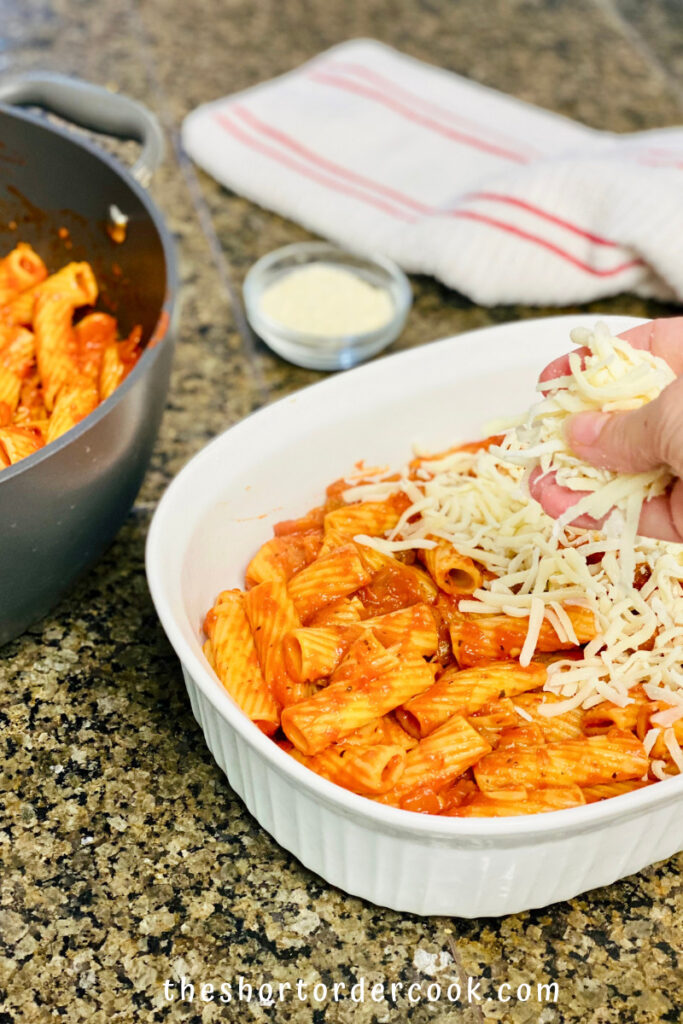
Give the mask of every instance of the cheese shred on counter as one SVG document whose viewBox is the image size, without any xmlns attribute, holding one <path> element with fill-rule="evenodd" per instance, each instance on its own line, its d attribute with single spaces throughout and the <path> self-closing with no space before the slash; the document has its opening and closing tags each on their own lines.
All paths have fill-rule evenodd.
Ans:
<svg viewBox="0 0 683 1024">
<path fill-rule="evenodd" d="M 683 716 L 683 546 L 636 535 L 642 502 L 664 492 L 672 480 L 665 467 L 646 473 L 620 475 L 585 464 L 568 450 L 563 429 L 566 416 L 585 410 L 613 411 L 634 409 L 654 399 L 675 377 L 666 362 L 611 335 L 603 323 L 593 331 L 573 330 L 572 341 L 589 349 L 588 356 L 570 355 L 570 375 L 539 385 L 545 397 L 507 431 L 500 445 L 476 452 L 458 451 L 420 460 L 417 470 L 405 470 L 400 480 L 372 482 L 349 488 L 344 494 L 346 501 L 377 500 L 402 490 L 412 503 L 393 530 L 383 538 L 357 536 L 355 540 L 385 552 L 433 547 L 435 538 L 444 538 L 493 574 L 459 608 L 463 613 L 528 617 L 529 627 L 519 662 L 524 665 L 532 659 L 542 622 L 547 619 L 562 641 L 577 642 L 565 606 L 578 604 L 594 612 L 597 636 L 584 647 L 582 660 L 560 659 L 549 665 L 545 689 L 565 699 L 543 708 L 548 716 L 610 700 L 621 707 L 631 703 L 630 689 L 642 683 L 647 696 L 668 706 L 652 717 L 653 726 L 665 727 L 667 740 L 673 735 L 672 723 Z M 525 477 L 534 466 L 555 474 L 559 484 L 587 494 L 560 520 L 551 519 L 528 494 Z M 568 525 L 578 514 L 600 519 L 610 513 L 600 530 L 579 529 Z"/>
</svg>

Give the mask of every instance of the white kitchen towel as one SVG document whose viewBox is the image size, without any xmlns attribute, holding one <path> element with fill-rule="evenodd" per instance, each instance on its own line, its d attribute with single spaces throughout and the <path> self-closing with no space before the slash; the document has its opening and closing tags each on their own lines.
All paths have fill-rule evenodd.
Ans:
<svg viewBox="0 0 683 1024">
<path fill-rule="evenodd" d="M 372 40 L 355 40 L 337 46 L 294 71 L 243 92 L 200 106 L 185 119 L 181 138 L 190 157 L 226 187 L 354 251 L 387 254 L 409 272 L 430 274 L 480 303 L 568 304 L 626 291 L 683 301 L 683 128 L 667 128 L 627 135 L 601 132 L 418 61 Z"/>
</svg>

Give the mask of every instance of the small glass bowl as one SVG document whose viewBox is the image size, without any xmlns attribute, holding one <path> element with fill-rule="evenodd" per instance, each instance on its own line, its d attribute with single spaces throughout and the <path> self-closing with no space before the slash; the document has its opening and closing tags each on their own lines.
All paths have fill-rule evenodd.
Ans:
<svg viewBox="0 0 683 1024">
<path fill-rule="evenodd" d="M 244 281 L 243 292 L 247 317 L 254 331 L 279 355 L 296 365 L 319 370 L 347 369 L 378 353 L 398 337 L 403 328 L 413 298 L 408 278 L 393 261 L 380 256 L 370 257 L 357 256 L 326 242 L 307 242 L 292 244 L 276 250 L 259 259 L 250 269 Z M 327 336 L 293 330 L 265 314 L 261 307 L 261 298 L 265 290 L 276 281 L 292 271 L 314 263 L 324 263 L 353 272 L 370 284 L 386 290 L 394 309 L 392 317 L 378 328 L 364 333 Z"/>
</svg>

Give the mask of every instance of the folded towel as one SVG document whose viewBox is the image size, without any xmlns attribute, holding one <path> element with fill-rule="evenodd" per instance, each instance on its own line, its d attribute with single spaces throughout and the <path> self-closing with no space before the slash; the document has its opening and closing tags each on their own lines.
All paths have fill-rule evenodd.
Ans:
<svg viewBox="0 0 683 1024">
<path fill-rule="evenodd" d="M 199 107 L 185 119 L 182 135 L 185 149 L 198 164 L 228 188 L 358 253 L 384 253 L 410 272 L 430 274 L 480 303 L 569 304 L 622 292 L 683 301 L 683 127 L 621 135 L 597 131 L 406 56 L 369 39 L 339 45 L 292 72 L 241 93 Z"/>
</svg>

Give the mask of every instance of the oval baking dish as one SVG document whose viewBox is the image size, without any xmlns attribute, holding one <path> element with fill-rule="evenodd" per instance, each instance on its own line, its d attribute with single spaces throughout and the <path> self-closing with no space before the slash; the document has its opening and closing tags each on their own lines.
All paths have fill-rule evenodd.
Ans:
<svg viewBox="0 0 683 1024">
<path fill-rule="evenodd" d="M 327 481 L 351 472 L 359 458 L 372 466 L 400 466 L 407 460 L 412 442 L 433 451 L 479 436 L 487 419 L 514 414 L 531 402 L 539 368 L 566 350 L 569 328 L 579 325 L 593 326 L 593 318 L 570 316 L 510 324 L 484 329 L 386 358 L 314 386 L 266 408 L 220 436 L 186 466 L 167 490 L 155 514 L 147 543 L 147 571 L 151 591 L 162 624 L 181 661 L 193 712 L 215 758 L 248 808 L 276 840 L 327 881 L 375 903 L 401 911 L 469 917 L 506 914 L 546 905 L 612 882 L 683 848 L 683 776 L 598 803 L 527 817 L 492 819 L 439 818 L 383 806 L 327 782 L 283 753 L 245 717 L 218 681 L 202 654 L 202 620 L 220 590 L 242 585 L 247 563 L 276 521 L 294 517 L 318 503 Z M 628 318 L 610 318 L 615 333 L 636 322 Z"/>
<path fill-rule="evenodd" d="M 150 456 L 164 406 L 172 353 L 176 278 L 173 244 L 160 214 L 139 182 L 146 183 L 163 155 L 163 137 L 157 121 L 145 108 L 125 97 L 61 75 L 36 74 L 0 81 L 0 252 L 8 252 L 19 241 L 29 242 L 52 270 L 73 259 L 90 261 L 100 286 L 99 308 L 115 314 L 123 332 L 140 323 L 146 348 L 136 366 L 118 389 L 80 424 L 44 448 L 0 472 L 0 644 L 14 637 L 51 607 L 76 575 L 92 562 L 112 538 L 136 496 Z M 143 142 L 140 158 L 130 173 L 102 150 L 32 113 L 11 109 L 7 104 L 39 105 L 92 129 Z M 125 242 L 116 245 L 106 230 L 112 204 L 128 217 Z"/>
</svg>

